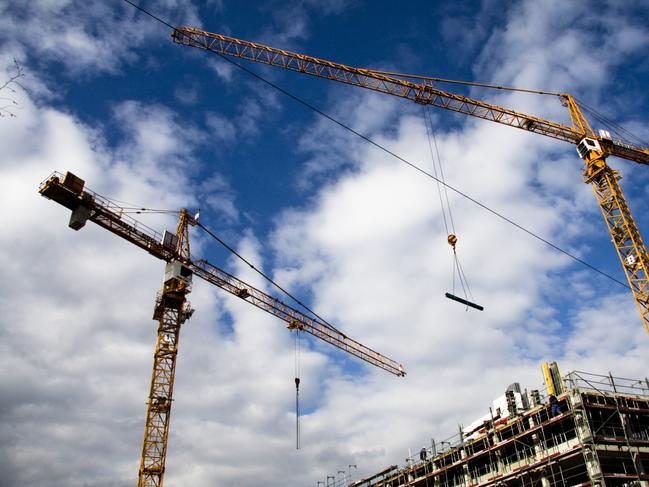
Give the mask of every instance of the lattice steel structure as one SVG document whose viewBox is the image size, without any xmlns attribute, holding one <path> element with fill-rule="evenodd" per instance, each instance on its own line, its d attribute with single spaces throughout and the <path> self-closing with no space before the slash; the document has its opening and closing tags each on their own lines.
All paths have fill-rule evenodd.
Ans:
<svg viewBox="0 0 649 487">
<path fill-rule="evenodd" d="M 154 358 L 152 377 L 147 406 L 146 418 L 142 452 L 138 478 L 138 487 L 161 487 L 165 468 L 166 454 L 168 438 L 178 344 L 181 326 L 193 312 L 185 296 L 190 292 L 190 286 L 180 279 L 171 279 L 157 296 L 154 317 L 159 323 Z"/>
<path fill-rule="evenodd" d="M 168 232 L 162 235 L 125 214 L 124 209 L 93 191 L 85 189 L 83 180 L 68 172 L 64 175 L 56 172 L 40 185 L 39 193 L 72 210 L 69 226 L 77 231 L 91 221 L 139 247 L 167 263 L 163 287 L 157 295 L 153 318 L 158 321 L 158 327 L 151 384 L 148 399 L 143 443 L 137 487 L 159 487 L 163 485 L 177 353 L 181 326 L 193 313 L 186 298 L 191 289 L 192 276 L 196 275 L 208 282 L 246 301 L 286 322 L 289 329 L 304 331 L 368 363 L 400 377 L 405 375 L 405 368 L 397 362 L 348 337 L 323 321 L 306 315 L 204 260 L 191 261 L 188 227 L 197 223 L 185 210 L 181 210 L 175 234 Z"/>
<path fill-rule="evenodd" d="M 628 206 L 618 182 L 620 178 L 619 173 L 608 166 L 601 151 L 591 150 L 584 157 L 586 165 L 584 172 L 585 182 L 590 183 L 593 189 L 628 281 L 635 298 L 636 304 L 646 328 L 649 333 L 649 256 L 640 232 Z"/>
<path fill-rule="evenodd" d="M 571 95 L 563 93 L 538 93 L 557 96 L 568 109 L 572 126 L 567 125 L 440 89 L 434 83 L 440 81 L 451 81 L 437 78 L 390 73 L 347 65 L 191 27 L 177 27 L 172 34 L 172 39 L 179 44 L 250 61 L 265 64 L 410 100 L 425 105 L 429 105 L 516 128 L 567 142 L 577 146 L 580 155 L 586 164 L 586 182 L 593 186 L 640 313 L 645 330 L 649 333 L 649 261 L 646 250 L 620 187 L 611 180 L 620 177 L 606 165 L 606 157 L 615 156 L 642 164 L 649 164 L 649 148 L 639 147 L 622 140 L 613 138 L 606 132 L 595 134 L 579 106 Z M 629 257 L 634 261 L 634 269 L 627 268 Z M 482 86 L 488 85 L 476 83 L 464 83 Z M 491 87 L 507 90 L 511 88 Z"/>
</svg>

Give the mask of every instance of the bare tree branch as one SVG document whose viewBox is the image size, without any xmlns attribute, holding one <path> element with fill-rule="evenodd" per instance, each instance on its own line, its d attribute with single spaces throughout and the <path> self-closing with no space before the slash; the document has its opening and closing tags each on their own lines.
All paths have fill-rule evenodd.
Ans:
<svg viewBox="0 0 649 487">
<path fill-rule="evenodd" d="M 24 70 L 15 58 L 13 60 L 14 65 L 8 78 L 0 87 L 0 93 L 4 91 L 5 92 L 16 94 L 18 88 L 26 92 L 26 90 L 19 80 L 25 76 Z M 7 97 L 0 97 L 0 118 L 7 117 L 16 117 L 14 111 L 20 108 L 18 102 L 11 96 Z"/>
</svg>

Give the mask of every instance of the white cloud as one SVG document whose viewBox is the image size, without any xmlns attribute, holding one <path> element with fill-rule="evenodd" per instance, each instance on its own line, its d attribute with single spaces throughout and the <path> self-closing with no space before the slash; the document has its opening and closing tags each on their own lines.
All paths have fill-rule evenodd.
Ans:
<svg viewBox="0 0 649 487">
<path fill-rule="evenodd" d="M 206 118 L 206 123 L 210 131 L 210 136 L 226 142 L 233 142 L 236 138 L 236 129 L 234 124 L 227 118 L 215 113 L 209 113 Z"/>
<path fill-rule="evenodd" d="M 6 485 L 131 485 L 136 473 L 155 328 L 151 319 L 151 309 L 163 269 L 151 256 L 90 223 L 78 233 L 66 228 L 69 211 L 37 195 L 38 184 L 54 170 L 70 170 L 87 180 L 88 186 L 104 195 L 147 207 L 177 208 L 188 204 L 191 149 L 201 137 L 191 126 L 180 129 L 173 113 L 161 106 L 127 102 L 117 105 L 113 122 L 124 131 L 117 148 L 108 148 L 100 129 L 89 128 L 72 116 L 47 106 L 38 106 L 24 93 L 20 93 L 21 115 L 0 127 L 0 140 L 3 146 L 0 181 L 3 223 L 1 265 L 12 275 L 13 285 L 1 297 L 3 315 L 0 327 L 2 358 L 0 378 L 3 390 L 0 453 L 0 463 L 7 468 Z M 193 322 L 214 334 L 209 309 L 217 310 L 214 293 L 199 289 L 192 295 L 205 315 Z M 143 221 L 161 229 L 175 227 L 174 218 L 156 216 Z"/>
<path fill-rule="evenodd" d="M 207 61 L 208 66 L 213 70 L 220 79 L 227 83 L 232 81 L 233 79 L 234 66 L 231 64 L 219 59 L 215 59 L 211 56 Z"/>
<path fill-rule="evenodd" d="M 515 380 L 530 388 L 540 387 L 539 363 L 543 360 L 563 360 L 564 372 L 575 367 L 602 373 L 602 363 L 632 377 L 645 375 L 646 337 L 630 295 L 617 298 L 610 286 L 598 285 L 596 296 L 586 283 L 595 279 L 591 274 L 566 285 L 575 267 L 570 260 L 451 193 L 460 242 L 458 253 L 471 282 L 475 300 L 485 305 L 485 313 L 468 312 L 442 297 L 451 282 L 451 249 L 446 245 L 435 185 L 379 151 L 351 140 L 339 129 L 318 121 L 302 140 L 302 149 L 313 153 L 304 174 L 310 178 L 315 168 L 352 167 L 320 191 L 309 207 L 288 211 L 278 223 L 273 242 L 280 256 L 280 277 L 295 285 L 312 285 L 318 312 L 333 319 L 346 332 L 382 352 L 404 361 L 411 373 L 397 385 L 379 372 L 352 383 L 335 379 L 328 401 L 313 416 L 320 448 L 344 454 L 321 459 L 330 471 L 348 461 L 361 463 L 366 474 L 400 460 L 408 449 L 427 442 L 428 435 L 454 434 L 454 422 L 469 421 L 483 413 L 492 398 Z M 560 153 L 555 142 L 484 122 L 467 121 L 463 130 L 437 134 L 449 183 L 562 246 L 583 247 L 582 237 L 595 232 L 606 241 L 604 222 L 591 220 L 600 218 L 592 192 L 580 179 L 580 162 L 569 145 Z M 590 21 L 593 17 L 574 6 L 557 18 L 549 2 L 529 2 L 511 12 L 506 26 L 485 46 L 479 71 L 484 79 L 526 87 L 558 86 L 591 91 L 605 88 L 622 54 L 643 45 L 646 30 L 634 25 L 625 33 L 634 40 L 602 47 L 595 36 L 570 27 L 575 16 Z M 412 162 L 426 168 L 428 156 L 423 125 L 406 113 L 394 125 L 391 110 L 378 116 L 366 107 L 376 100 L 376 95 L 352 96 L 353 102 L 342 100 L 333 109 L 337 117 Z M 553 105 L 518 95 L 500 95 L 494 99 L 500 104 L 549 117 L 565 116 L 558 101 Z M 582 52 L 590 45 L 599 53 L 597 61 L 575 67 L 578 48 Z M 327 427 L 339 432 L 335 437 L 325 437 Z M 335 141 L 335 150 L 328 149 L 323 141 Z M 614 248 L 605 248 L 614 260 Z M 559 310 L 568 305 L 571 315 Z M 606 30 L 611 24 L 604 20 L 601 26 Z"/>
<path fill-rule="evenodd" d="M 20 101 L 25 108 L 15 124 L 4 125 L 0 131 L 5 146 L 15 148 L 2 163 L 3 218 L 7 230 L 2 239 L 2 265 L 12 272 L 14 284 L 2 297 L 2 384 L 17 392 L 5 396 L 1 456 L 15 467 L 15 485 L 80 485 L 128 475 L 128 468 L 118 462 L 105 465 L 100 457 L 119 458 L 120 446 L 110 441 L 127 441 L 133 431 L 128 409 L 141 406 L 131 393 L 146 386 L 146 380 L 123 380 L 131 367 L 149 367 L 141 352 L 146 328 L 137 325 L 149 322 L 148 310 L 131 306 L 129 296 L 150 297 L 159 280 L 159 264 L 143 258 L 135 249 L 117 242 L 115 238 L 91 226 L 79 234 L 65 231 L 67 212 L 42 198 L 36 192 L 38 183 L 61 164 L 96 183 L 95 189 L 106 188 L 101 176 L 111 179 L 105 152 L 92 146 L 88 131 L 72 117 L 51 109 L 38 109 L 26 97 Z M 92 479 L 80 480 L 77 473 L 89 468 L 93 473 Z M 130 281 L 132 286 L 114 286 L 115 280 Z M 87 452 L 82 458 L 75 450 L 78 446 Z M 137 447 L 126 447 L 131 454 L 136 455 Z"/>
<path fill-rule="evenodd" d="M 331 0 L 323 1 L 311 0 L 307 0 L 307 4 L 316 11 L 321 10 L 325 15 L 340 14 L 348 8 L 353 7 L 356 2 L 347 0 Z"/>
<path fill-rule="evenodd" d="M 206 122 L 209 128 L 213 130 L 213 136 L 222 141 L 231 144 L 235 142 L 240 143 L 257 139 L 268 120 L 281 110 L 281 106 L 277 100 L 277 94 L 271 91 L 265 91 L 256 96 L 250 97 L 240 102 L 237 108 L 237 114 L 233 116 L 229 119 L 217 113 L 209 112 L 206 117 Z M 256 92 L 252 88 L 251 92 Z"/>
<path fill-rule="evenodd" d="M 32 53 L 55 59 L 75 71 L 91 68 L 103 71 L 114 72 L 123 61 L 132 61 L 134 57 L 128 45 L 124 43 L 120 37 L 108 35 L 109 25 L 126 29 L 134 28 L 134 42 L 139 42 L 145 32 L 151 32 L 151 24 L 140 19 L 134 22 L 132 18 L 127 21 L 121 21 L 115 17 L 113 10 L 96 1 L 84 6 L 71 1 L 49 1 L 47 2 L 31 2 L 28 6 L 21 2 L 10 2 L 5 4 L 2 13 L 2 30 L 11 42 L 23 46 L 24 52 L 31 56 Z M 85 22 L 81 21 L 83 15 L 87 16 Z M 96 35 L 103 31 L 102 37 Z"/>
<path fill-rule="evenodd" d="M 235 204 L 236 199 L 236 195 L 222 175 L 215 174 L 200 184 L 199 190 L 202 195 L 201 202 L 214 212 L 215 217 L 215 221 L 222 220 L 231 223 L 239 222 L 240 214 Z"/>
<path fill-rule="evenodd" d="M 291 0 L 293 1 L 269 2 L 260 8 L 264 15 L 268 15 L 273 19 L 255 40 L 273 46 L 277 46 L 287 49 L 297 48 L 299 42 L 311 36 L 310 27 L 313 18 L 320 15 L 327 16 L 339 15 L 352 8 L 356 2 L 347 0 L 334 0 L 320 1 L 308 0 L 304 2 Z"/>
<path fill-rule="evenodd" d="M 160 285 L 162 267 L 150 256 L 90 223 L 78 233 L 65 228 L 70 212 L 37 195 L 37 186 L 53 169 L 70 170 L 85 179 L 90 188 L 117 200 L 150 208 L 178 208 L 202 200 L 234 222 L 238 217 L 234 192 L 224 178 L 215 172 L 193 191 L 189 179 L 198 169 L 193 151 L 209 135 L 183 122 L 167 107 L 127 101 L 115 105 L 112 119 L 101 128 L 88 127 L 71 115 L 44 105 L 35 105 L 26 93 L 20 93 L 21 116 L 0 127 L 0 140 L 4 147 L 1 184 L 4 228 L 0 241 L 3 250 L 0 263 L 13 277 L 13 285 L 0 299 L 4 312 L 0 328 L 2 360 L 0 379 L 3 388 L 0 459 L 7 485 L 131 485 L 136 477 L 155 328 L 150 316 L 154 297 Z M 294 448 L 292 408 L 294 398 L 292 342 L 284 324 L 236 298 L 225 298 L 207 284 L 196 283 L 191 299 L 198 311 L 184 329 L 179 360 L 167 479 L 169 483 L 209 482 L 217 475 L 231 485 L 241 485 L 239 465 L 247 464 L 249 454 L 261 458 L 257 472 L 274 470 Z M 303 404 L 317 405 L 320 401 L 317 385 L 328 360 L 306 346 L 301 355 L 302 370 L 313 380 L 302 388 Z M 258 242 L 251 236 L 241 243 L 241 251 L 262 266 Z M 158 229 L 174 228 L 173 218 L 140 216 L 144 222 Z M 244 277 L 264 289 L 267 285 L 245 267 L 232 266 Z M 111 135 L 118 145 L 108 147 L 104 130 L 117 128 Z M 205 242 L 200 238 L 193 242 L 198 255 Z M 294 468 L 304 469 L 296 457 Z"/>
<path fill-rule="evenodd" d="M 182 332 L 166 481 L 170 485 L 260 485 L 312 484 L 351 464 L 359 465 L 358 477 L 399 461 L 433 437 L 439 439 L 455 434 L 458 422 L 471 422 L 512 381 L 531 388 L 540 386 L 539 361 L 558 358 L 565 371 L 574 368 L 632 376 L 646 375 L 647 340 L 629 295 L 611 290 L 564 258 L 450 192 L 460 240 L 458 250 L 476 300 L 487 307 L 483 313 L 468 311 L 442 296 L 452 285 L 451 251 L 447 244 L 434 184 L 383 153 L 325 124 L 315 123 L 301 140 L 301 154 L 309 155 L 304 177 L 321 176 L 327 184 L 315 185 L 304 204 L 278 215 L 276 229 L 271 237 L 246 232 L 237 247 L 246 257 L 291 289 L 313 294 L 313 308 L 350 336 L 406 364 L 409 374 L 402 380 L 368 368 L 360 375 L 358 362 L 314 340 L 302 341 L 303 450 L 294 451 L 294 344 L 283 323 L 234 297 L 222 295 L 205 283 L 196 282 L 190 299 L 197 311 Z M 3 224 L 0 263 L 10 282 L 0 297 L 3 313 L 0 325 L 0 386 L 5 393 L 0 399 L 0 465 L 6 485 L 132 485 L 136 476 L 155 328 L 150 314 L 163 269 L 152 257 L 91 224 L 78 233 L 65 228 L 69 212 L 35 194 L 37 184 L 54 169 L 74 171 L 100 193 L 148 207 L 177 208 L 202 202 L 226 215 L 225 222 L 239 222 L 236 194 L 227 177 L 212 173 L 196 186 L 196 151 L 216 127 L 224 140 L 253 129 L 274 105 L 245 106 L 249 118 L 228 120 L 215 113 L 203 131 L 162 105 L 124 100 L 115 104 L 112 119 L 100 127 L 89 127 L 70 114 L 20 94 L 21 116 L 0 123 L 0 200 Z M 438 139 L 448 182 L 549 238 L 591 256 L 604 229 L 590 222 L 599 216 L 588 187 L 578 182 L 579 164 L 571 147 L 560 153 L 555 142 L 480 121 L 468 122 L 456 130 L 439 130 Z M 615 70 L 617 56 L 642 49 L 644 30 L 620 32 L 620 46 L 598 51 L 594 38 L 576 33 L 568 18 L 584 11 L 567 11 L 565 23 L 536 10 L 538 2 L 529 2 L 509 15 L 508 23 L 485 48 L 480 72 L 490 79 L 537 82 L 546 86 L 563 79 L 580 89 L 599 90 L 608 79 L 586 79 L 571 70 L 571 59 L 545 56 L 540 48 L 550 42 L 572 54 L 576 39 L 585 51 L 598 53 L 597 64 Z M 402 109 L 406 102 L 353 93 L 333 107 L 334 113 L 398 153 L 427 168 L 428 148 L 417 107 Z M 61 55 L 81 54 L 69 68 L 116 69 L 131 54 L 100 50 L 101 33 L 90 38 L 97 60 L 67 39 Z M 89 35 L 87 29 L 69 31 L 58 22 L 43 26 L 46 13 L 73 3 L 39 2 L 33 19 L 21 19 L 8 29 L 61 29 L 61 35 Z M 497 101 L 552 115 L 560 110 L 514 96 L 501 96 Z M 228 262 L 229 269 L 264 290 L 272 289 L 243 263 Z M 174 219 L 158 217 L 145 221 L 158 229 L 173 227 Z M 262 250 L 270 242 L 278 258 L 270 262 Z M 57 57 L 47 42 L 39 52 Z M 198 253 L 207 243 L 198 238 Z"/>
<path fill-rule="evenodd" d="M 281 4 L 276 3 L 265 6 L 261 9 L 266 11 L 271 15 L 273 22 L 268 24 L 256 40 L 271 46 L 284 46 L 285 49 L 289 49 L 299 41 L 309 37 L 308 29 L 309 19 L 307 11 L 303 3 L 299 2 L 286 2 Z"/>
<path fill-rule="evenodd" d="M 174 92 L 174 96 L 180 103 L 191 106 L 196 104 L 198 100 L 198 92 L 196 88 L 189 86 L 190 87 L 184 86 L 186 87 L 178 87 Z"/>
<path fill-rule="evenodd" d="M 0 25 L 3 37 L 6 43 L 5 50 L 28 59 L 31 66 L 40 66 L 39 60 L 59 62 L 73 76 L 85 75 L 92 76 L 103 73 L 118 73 L 124 65 L 135 62 L 140 56 L 138 49 L 150 38 L 164 38 L 165 25 L 155 23 L 150 18 L 124 2 L 108 3 L 98 0 L 85 1 L 75 0 L 54 0 L 25 2 L 13 0 L 0 5 Z M 192 25 L 199 25 L 199 18 L 196 8 L 191 3 L 167 0 L 156 3 L 153 13 L 173 23 Z M 219 8 L 218 2 L 210 2 L 215 10 Z"/>
</svg>

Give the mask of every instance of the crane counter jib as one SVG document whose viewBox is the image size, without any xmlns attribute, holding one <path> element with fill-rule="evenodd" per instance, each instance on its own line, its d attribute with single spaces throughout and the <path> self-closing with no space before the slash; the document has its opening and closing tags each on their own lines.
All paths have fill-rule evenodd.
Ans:
<svg viewBox="0 0 649 487">
<path fill-rule="evenodd" d="M 65 175 L 55 173 L 42 183 L 39 191 L 42 195 L 59 203 L 72 211 L 69 227 L 77 230 L 83 227 L 86 221 L 91 221 L 145 250 L 154 256 L 169 263 L 179 261 L 189 272 L 214 285 L 285 321 L 290 329 L 298 328 L 358 358 L 398 376 L 405 376 L 405 370 L 403 365 L 354 340 L 317 319 L 308 316 L 278 299 L 258 289 L 203 259 L 199 260 L 191 260 L 188 249 L 181 249 L 182 244 L 175 235 L 170 232 L 160 233 L 123 213 L 121 208 L 109 200 L 90 190 L 84 188 L 84 181 L 69 172 Z M 186 227 L 192 223 L 192 218 L 184 210 L 181 214 L 181 223 L 185 217 L 185 224 L 180 224 L 177 233 L 186 233 Z"/>
</svg>

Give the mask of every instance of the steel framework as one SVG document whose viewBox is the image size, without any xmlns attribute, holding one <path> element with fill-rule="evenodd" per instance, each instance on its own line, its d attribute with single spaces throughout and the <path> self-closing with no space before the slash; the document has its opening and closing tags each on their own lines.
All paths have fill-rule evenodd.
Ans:
<svg viewBox="0 0 649 487">
<path fill-rule="evenodd" d="M 645 329 L 649 334 L 649 256 L 622 192 L 616 181 L 620 176 L 606 165 L 606 157 L 615 156 L 642 164 L 649 164 L 649 149 L 633 145 L 606 135 L 596 135 L 573 97 L 568 94 L 554 93 L 568 109 L 573 127 L 440 89 L 432 84 L 440 78 L 396 74 L 354 67 L 314 57 L 191 27 L 180 27 L 173 30 L 172 39 L 178 44 L 213 52 L 223 56 L 229 56 L 256 62 L 383 93 L 513 127 L 567 142 L 579 147 L 586 141 L 593 141 L 595 146 L 584 151 L 577 149 L 585 163 L 586 182 L 592 185 L 626 275 Z M 633 261 L 632 268 L 628 263 L 629 259 Z"/>
<path fill-rule="evenodd" d="M 573 371 L 565 377 L 566 391 L 558 397 L 559 412 L 553 413 L 550 403 L 539 399 L 529 410 L 516 411 L 505 421 L 486 421 L 478 433 L 469 436 L 460 429 L 460 434 L 442 442 L 439 451 L 434 445 L 418 458 L 409 457 L 403 467 L 393 466 L 367 478 L 351 483 L 349 487 L 450 487 L 505 486 L 509 487 L 602 486 L 649 486 L 649 379 L 635 380 Z"/>
<path fill-rule="evenodd" d="M 92 191 L 84 189 L 84 181 L 69 172 L 64 175 L 55 173 L 42 183 L 39 190 L 40 194 L 72 210 L 69 226 L 77 231 L 91 221 L 139 247 L 167 263 L 163 288 L 157 295 L 153 318 L 158 321 L 158 327 L 151 383 L 148 399 L 142 451 L 138 477 L 138 487 L 163 487 L 177 353 L 181 326 L 194 313 L 186 299 L 191 289 L 191 276 L 195 275 L 285 321 L 289 329 L 304 331 L 362 360 L 397 376 L 405 376 L 405 369 L 401 364 L 348 337 L 324 322 L 306 315 L 204 260 L 191 261 L 188 228 L 197 223 L 185 210 L 181 210 L 174 238 L 168 238 L 126 215 L 121 207 Z"/>
</svg>

